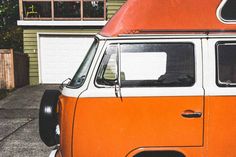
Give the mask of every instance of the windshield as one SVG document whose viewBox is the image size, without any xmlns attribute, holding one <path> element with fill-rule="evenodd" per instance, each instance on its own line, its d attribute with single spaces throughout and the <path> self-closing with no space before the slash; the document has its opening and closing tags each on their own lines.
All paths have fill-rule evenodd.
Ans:
<svg viewBox="0 0 236 157">
<path fill-rule="evenodd" d="M 82 86 L 87 76 L 89 69 L 91 65 L 97 49 L 98 45 L 98 41 L 99 40 L 95 39 L 88 52 L 80 66 L 70 83 L 69 83 L 67 87 L 72 88 L 78 88 Z"/>
</svg>

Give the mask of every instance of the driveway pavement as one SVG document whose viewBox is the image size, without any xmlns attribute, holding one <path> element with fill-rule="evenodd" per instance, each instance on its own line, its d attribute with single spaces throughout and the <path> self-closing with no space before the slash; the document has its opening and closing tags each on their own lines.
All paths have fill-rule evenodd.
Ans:
<svg viewBox="0 0 236 157">
<path fill-rule="evenodd" d="M 42 142 L 39 136 L 38 127 L 38 116 L 40 101 L 43 93 L 45 89 L 58 89 L 57 85 L 40 85 L 36 86 L 27 86 L 16 90 L 0 101 L 0 157 L 45 157 L 49 156 L 50 152 L 53 148 L 50 148 L 45 145 Z"/>
</svg>

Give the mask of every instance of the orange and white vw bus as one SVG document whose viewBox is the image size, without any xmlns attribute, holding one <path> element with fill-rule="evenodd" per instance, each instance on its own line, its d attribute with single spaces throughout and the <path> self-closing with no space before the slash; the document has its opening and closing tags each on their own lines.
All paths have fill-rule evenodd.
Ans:
<svg viewBox="0 0 236 157">
<path fill-rule="evenodd" d="M 63 157 L 236 157 L 236 28 L 236 0 L 209 0 L 205 1 L 187 0 L 128 0 L 95 38 L 90 49 L 72 80 L 65 86 L 61 92 L 52 90 L 45 91 L 41 104 L 40 113 L 40 134 L 43 141 L 49 146 L 57 146 L 50 156 Z"/>
</svg>

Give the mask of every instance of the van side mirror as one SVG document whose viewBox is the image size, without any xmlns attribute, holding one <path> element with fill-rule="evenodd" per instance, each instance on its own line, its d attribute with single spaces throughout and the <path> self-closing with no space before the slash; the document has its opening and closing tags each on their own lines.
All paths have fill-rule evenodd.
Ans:
<svg viewBox="0 0 236 157">
<path fill-rule="evenodd" d="M 60 90 L 64 90 L 62 89 L 71 82 L 71 78 L 68 78 L 62 82 L 59 87 Z"/>
</svg>

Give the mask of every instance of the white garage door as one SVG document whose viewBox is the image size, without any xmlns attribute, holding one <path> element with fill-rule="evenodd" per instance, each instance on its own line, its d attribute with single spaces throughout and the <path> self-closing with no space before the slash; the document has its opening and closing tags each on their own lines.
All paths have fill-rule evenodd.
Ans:
<svg viewBox="0 0 236 157">
<path fill-rule="evenodd" d="M 39 41 L 39 62 L 40 70 L 39 68 L 40 76 L 40 83 L 51 84 L 55 84 L 60 83 L 66 79 L 68 78 L 72 78 L 81 63 L 93 41 L 94 36 L 40 36 Z"/>
</svg>

